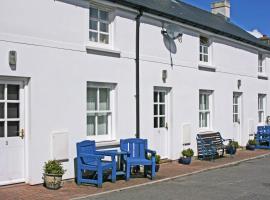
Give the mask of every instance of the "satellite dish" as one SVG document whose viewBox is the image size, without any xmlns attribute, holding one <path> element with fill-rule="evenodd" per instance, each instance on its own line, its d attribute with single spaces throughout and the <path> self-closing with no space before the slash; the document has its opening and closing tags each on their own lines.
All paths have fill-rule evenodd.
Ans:
<svg viewBox="0 0 270 200">
<path fill-rule="evenodd" d="M 168 36 L 172 39 L 173 39 L 173 40 L 178 38 L 182 36 L 183 35 L 182 33 L 182 29 L 178 26 L 174 24 L 170 24 L 166 26 L 166 31 Z"/>
</svg>

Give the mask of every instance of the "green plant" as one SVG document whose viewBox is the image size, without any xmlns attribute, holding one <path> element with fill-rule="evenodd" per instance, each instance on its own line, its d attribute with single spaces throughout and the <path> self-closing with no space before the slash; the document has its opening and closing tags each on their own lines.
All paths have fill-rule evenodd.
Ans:
<svg viewBox="0 0 270 200">
<path fill-rule="evenodd" d="M 182 151 L 182 155 L 185 157 L 192 157 L 194 155 L 194 151 L 190 148 L 187 149 Z"/>
<path fill-rule="evenodd" d="M 248 145 L 256 145 L 256 140 L 255 139 L 252 139 L 248 140 Z"/>
<path fill-rule="evenodd" d="M 238 142 L 236 141 L 229 141 L 228 147 L 231 147 L 236 148 L 236 149 L 240 147 Z"/>
<path fill-rule="evenodd" d="M 156 154 L 155 157 L 156 164 L 160 164 L 160 157 L 161 159 L 160 155 Z M 151 155 L 149 155 L 147 156 L 148 160 L 151 160 Z"/>
<path fill-rule="evenodd" d="M 45 162 L 43 169 L 45 174 L 63 175 L 64 174 L 66 170 L 65 171 L 62 165 L 59 161 L 54 160 L 50 160 L 47 162 Z"/>
</svg>

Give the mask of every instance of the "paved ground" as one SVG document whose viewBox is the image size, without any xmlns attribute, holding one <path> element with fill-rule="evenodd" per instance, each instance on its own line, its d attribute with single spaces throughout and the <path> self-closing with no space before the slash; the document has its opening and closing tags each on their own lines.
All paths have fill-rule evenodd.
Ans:
<svg viewBox="0 0 270 200">
<path fill-rule="evenodd" d="M 195 175 L 185 177 L 145 186 L 112 193 L 84 199 L 99 200 L 146 200 L 150 199 L 161 200 L 179 200 L 177 199 L 186 200 L 224 200 L 228 199 L 233 200 L 270 200 L 270 157 L 268 156 L 263 158 L 245 162 L 235 166 L 213 170 Z"/>
<path fill-rule="evenodd" d="M 125 180 L 121 179 L 114 183 L 107 181 L 104 183 L 102 188 L 98 188 L 92 185 L 83 185 L 77 186 L 73 179 L 64 181 L 64 184 L 62 188 L 58 190 L 49 190 L 44 187 L 40 184 L 40 185 L 31 186 L 27 184 L 18 184 L 7 186 L 0 186 L 0 200 L 49 200 L 47 199 L 56 200 L 69 200 L 73 198 L 78 198 L 105 192 L 109 192 L 113 190 L 122 190 L 127 187 L 132 187 L 137 186 L 143 184 L 154 184 L 159 181 L 163 181 L 165 179 L 170 179 L 173 177 L 178 177 L 187 175 L 191 173 L 196 173 L 207 170 L 217 168 L 223 167 L 225 165 L 233 165 L 236 163 L 244 161 L 248 159 L 253 159 L 258 157 L 262 157 L 266 155 L 270 155 L 270 150 L 260 150 L 252 151 L 238 150 L 237 154 L 233 157 L 227 156 L 223 158 L 215 160 L 215 162 L 194 160 L 193 159 L 192 164 L 187 166 L 176 163 L 178 162 L 166 163 L 162 164 L 155 180 L 153 182 L 149 179 L 142 176 L 136 178 L 134 175 L 127 183 Z M 192 191 L 191 195 L 193 195 L 193 191 L 197 191 L 193 188 L 187 188 L 183 185 L 179 184 L 183 182 L 180 181 L 176 191 L 182 187 L 187 189 L 188 192 Z M 154 194 L 155 198 L 163 197 L 159 199 L 167 199 L 160 195 L 155 195 Z M 174 199 L 180 199 L 177 197 L 173 196 Z M 165 191 L 164 195 L 167 197 L 167 193 Z M 195 187 L 200 189 L 200 185 Z M 146 195 L 152 195 L 154 193 L 150 193 Z M 171 184 L 171 182 L 167 182 L 166 184 Z M 159 184 L 157 184 L 158 189 Z"/>
</svg>

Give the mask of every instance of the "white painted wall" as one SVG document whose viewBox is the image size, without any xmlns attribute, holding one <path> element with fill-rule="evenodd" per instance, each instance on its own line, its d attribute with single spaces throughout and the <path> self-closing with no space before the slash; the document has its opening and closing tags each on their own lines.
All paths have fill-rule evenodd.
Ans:
<svg viewBox="0 0 270 200">
<path fill-rule="evenodd" d="M 26 5 L 24 1 L 14 0 L 3 0 L 0 4 L 0 76 L 7 76 L 30 77 L 29 119 L 30 129 L 26 132 L 29 143 L 28 182 L 34 184 L 41 182 L 43 163 L 51 158 L 50 145 L 50 134 L 54 131 L 67 131 L 69 135 L 69 162 L 63 163 L 67 170 L 66 178 L 74 177 L 73 159 L 76 155 L 75 143 L 86 138 L 86 81 L 116 83 L 116 106 L 115 139 L 134 137 L 135 131 L 135 14 L 118 9 L 116 9 L 113 34 L 114 40 L 113 49 L 122 51 L 120 58 L 90 54 L 85 51 L 88 39 L 88 10 L 86 1 L 80 1 L 77 5 L 51 0 L 29 0 Z M 213 130 L 220 131 L 224 138 L 232 138 L 232 95 L 234 91 L 243 92 L 243 136 L 240 142 L 243 146 L 248 139 L 248 120 L 252 119 L 257 123 L 257 99 L 258 93 L 264 93 L 269 95 L 269 81 L 257 79 L 257 49 L 212 35 L 213 41 L 212 48 L 213 54 L 212 63 L 216 68 L 216 72 L 198 71 L 199 32 L 185 27 L 182 43 L 175 41 L 177 53 L 172 55 L 174 66 L 171 66 L 170 55 L 164 44 L 161 32 L 161 22 L 148 17 L 143 17 L 141 27 L 141 60 L 140 64 L 141 74 L 141 137 L 148 138 L 150 147 L 154 147 L 156 138 L 153 127 L 153 86 L 171 87 L 171 121 L 169 125 L 170 145 L 170 153 L 169 158 L 174 159 L 178 158 L 182 147 L 181 134 L 183 123 L 191 123 L 192 137 L 191 147 L 196 151 L 196 136 L 199 124 L 199 89 L 214 90 L 214 107 Z M 16 71 L 12 71 L 8 64 L 8 54 L 9 50 L 16 50 L 18 55 L 18 62 Z M 168 70 L 168 78 L 165 84 L 161 78 L 161 73 L 164 69 Z M 242 82 L 242 86 L 238 91 L 237 84 L 239 78 Z M 269 58 L 267 58 L 267 74 L 269 74 Z"/>
</svg>

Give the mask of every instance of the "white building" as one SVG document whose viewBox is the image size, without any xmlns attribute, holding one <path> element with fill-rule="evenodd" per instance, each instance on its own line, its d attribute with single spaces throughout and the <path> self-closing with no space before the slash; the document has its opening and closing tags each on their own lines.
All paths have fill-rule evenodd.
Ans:
<svg viewBox="0 0 270 200">
<path fill-rule="evenodd" d="M 86 139 L 96 140 L 98 146 L 106 147 L 116 146 L 121 138 L 135 137 L 136 132 L 142 138 L 147 138 L 151 148 L 156 150 L 163 158 L 178 159 L 184 143 L 191 143 L 190 147 L 196 150 L 196 134 L 205 131 L 219 131 L 224 138 L 234 138 L 243 146 L 260 123 L 264 123 L 265 118 L 269 112 L 266 103 L 269 92 L 269 57 L 270 47 L 236 26 L 229 22 L 229 3 L 225 0 L 218 12 L 228 16 L 212 14 L 181 2 L 166 0 L 92 0 L 30 0 L 26 1 L 12 0 L 2 0 L 0 4 L 0 179 L 1 185 L 19 182 L 33 184 L 42 183 L 42 168 L 45 161 L 56 158 L 62 160 L 67 171 L 64 178 L 74 178 L 74 164 L 73 160 L 76 156 L 76 143 Z M 140 86 L 137 90 L 140 115 L 136 111 L 136 83 Z M 179 37 L 175 40 L 168 36 L 175 33 Z M 136 81 L 136 70 L 139 66 L 139 79 Z"/>
</svg>

